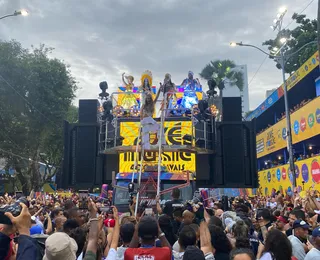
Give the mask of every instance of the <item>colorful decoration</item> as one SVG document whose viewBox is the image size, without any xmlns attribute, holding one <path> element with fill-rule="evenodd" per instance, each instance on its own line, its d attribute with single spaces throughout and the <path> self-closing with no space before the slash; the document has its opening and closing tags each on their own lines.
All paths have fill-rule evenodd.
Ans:
<svg viewBox="0 0 320 260">
<path fill-rule="evenodd" d="M 139 106 L 135 105 L 136 106 L 132 106 L 130 109 L 130 116 L 134 117 L 138 117 L 140 115 L 140 111 Z"/>
<path fill-rule="evenodd" d="M 194 75 L 193 72 L 189 71 L 188 76 L 182 83 L 181 86 L 185 87 L 184 88 L 184 95 L 181 102 L 181 106 L 186 109 L 191 109 L 193 105 L 198 104 L 198 98 L 196 92 L 197 90 L 201 89 L 201 85 L 198 79 L 194 79 L 193 76 Z"/>
<path fill-rule="evenodd" d="M 125 77 L 125 73 L 123 73 L 122 76 L 122 80 L 126 89 L 125 92 L 130 92 L 123 95 L 125 96 L 122 99 L 121 105 L 125 110 L 129 110 L 132 106 L 137 106 L 138 104 L 137 100 L 134 94 L 132 94 L 132 92 L 134 85 L 133 80 L 134 82 L 134 77 L 130 75 L 126 76 Z"/>
<path fill-rule="evenodd" d="M 122 106 L 118 105 L 114 107 L 113 110 L 113 115 L 115 116 L 119 116 L 117 117 L 122 116 L 124 115 L 124 110 Z"/>
</svg>

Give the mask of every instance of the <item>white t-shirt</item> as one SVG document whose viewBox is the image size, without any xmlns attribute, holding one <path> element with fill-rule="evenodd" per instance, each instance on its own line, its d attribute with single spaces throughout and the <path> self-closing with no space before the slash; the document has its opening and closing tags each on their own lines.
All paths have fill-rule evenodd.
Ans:
<svg viewBox="0 0 320 260">
<path fill-rule="evenodd" d="M 294 256 L 299 260 L 304 260 L 306 255 L 303 244 L 296 236 L 292 235 L 287 238 L 290 240 L 292 247 L 292 252 L 293 256 Z"/>
<path fill-rule="evenodd" d="M 266 207 L 271 207 L 269 208 L 273 209 L 277 207 L 277 202 L 267 202 L 266 205 Z"/>
<path fill-rule="evenodd" d="M 320 258 L 320 251 L 317 249 L 316 248 L 312 248 L 307 254 L 304 260 L 319 260 Z"/>
<path fill-rule="evenodd" d="M 274 259 L 273 259 L 270 253 L 268 252 L 267 252 L 263 254 L 260 259 L 261 260 L 276 260 Z"/>
</svg>

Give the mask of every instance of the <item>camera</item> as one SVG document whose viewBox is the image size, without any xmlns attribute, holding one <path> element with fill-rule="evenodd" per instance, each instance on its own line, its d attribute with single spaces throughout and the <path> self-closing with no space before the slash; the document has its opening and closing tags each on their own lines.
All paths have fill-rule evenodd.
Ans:
<svg viewBox="0 0 320 260">
<path fill-rule="evenodd" d="M 9 212 L 15 217 L 19 215 L 22 209 L 22 208 L 20 205 L 20 203 L 24 203 L 27 207 L 29 207 L 29 203 L 27 199 L 24 197 L 20 197 L 16 202 L 10 205 L 7 205 L 1 208 L 0 209 L 0 223 L 3 224 L 12 225 L 11 221 L 10 220 L 7 216 L 4 215 L 5 212 Z"/>
</svg>

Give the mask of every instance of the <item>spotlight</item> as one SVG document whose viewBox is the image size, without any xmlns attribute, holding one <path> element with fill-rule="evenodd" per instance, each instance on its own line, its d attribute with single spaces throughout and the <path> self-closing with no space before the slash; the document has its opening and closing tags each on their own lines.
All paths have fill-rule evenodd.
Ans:
<svg viewBox="0 0 320 260">
<path fill-rule="evenodd" d="M 209 108 L 210 114 L 216 117 L 218 115 L 219 111 L 215 105 L 211 105 Z"/>
<path fill-rule="evenodd" d="M 192 106 L 193 114 L 196 115 L 200 113 L 200 110 L 197 104 L 196 104 Z"/>
<path fill-rule="evenodd" d="M 209 87 L 209 91 L 208 89 L 207 94 L 210 97 L 212 97 L 216 95 L 217 94 L 217 90 L 216 92 L 215 89 L 217 85 L 216 81 L 213 79 L 209 79 L 207 83 Z"/>
<path fill-rule="evenodd" d="M 130 112 L 130 116 L 134 117 L 138 117 L 140 114 L 139 107 L 136 105 L 132 106 L 131 105 Z"/>
<path fill-rule="evenodd" d="M 114 107 L 113 110 L 113 115 L 120 117 L 124 115 L 124 108 L 122 106 L 118 105 Z"/>
</svg>

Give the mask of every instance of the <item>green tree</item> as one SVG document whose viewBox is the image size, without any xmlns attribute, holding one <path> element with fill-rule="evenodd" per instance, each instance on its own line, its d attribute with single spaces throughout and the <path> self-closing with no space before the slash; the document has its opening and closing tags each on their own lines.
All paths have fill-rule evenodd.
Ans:
<svg viewBox="0 0 320 260">
<path fill-rule="evenodd" d="M 77 88 L 75 80 L 72 76 L 67 65 L 58 59 L 50 58 L 53 49 L 42 45 L 37 48 L 25 49 L 15 40 L 8 42 L 0 41 L 0 149 L 0 156 L 6 160 L 7 166 L 15 167 L 17 180 L 21 183 L 22 189 L 26 193 L 32 189 L 40 190 L 43 184 L 52 178 L 61 166 L 63 147 L 63 120 L 68 118 L 68 113 Z M 40 174 L 39 160 L 48 166 L 45 174 Z"/>
<path fill-rule="evenodd" d="M 222 96 L 222 93 L 225 86 L 225 82 L 232 86 L 237 86 L 241 92 L 242 90 L 243 92 L 244 82 L 243 75 L 241 71 L 237 71 L 236 66 L 236 65 L 233 61 L 229 60 L 216 60 L 214 61 L 210 61 L 210 63 L 205 66 L 199 74 L 201 78 L 207 80 L 214 79 L 216 82 L 220 92 L 220 96 Z"/>
<path fill-rule="evenodd" d="M 285 55 L 289 55 L 297 51 L 304 45 L 312 41 L 317 40 L 317 19 L 311 20 L 307 18 L 306 19 L 306 15 L 300 15 L 294 12 L 292 19 L 297 23 L 297 27 L 292 30 L 286 29 L 281 30 L 277 35 L 275 39 L 271 39 L 264 42 L 261 44 L 268 46 L 268 48 L 271 52 L 275 47 L 280 49 L 281 45 L 280 39 L 284 38 L 288 39 L 283 49 Z M 317 50 L 317 45 L 309 45 L 304 48 L 295 55 L 294 55 L 286 62 L 285 67 L 285 72 L 291 74 L 301 67 Z M 275 61 L 277 69 L 281 69 L 281 65 Z"/>
</svg>

